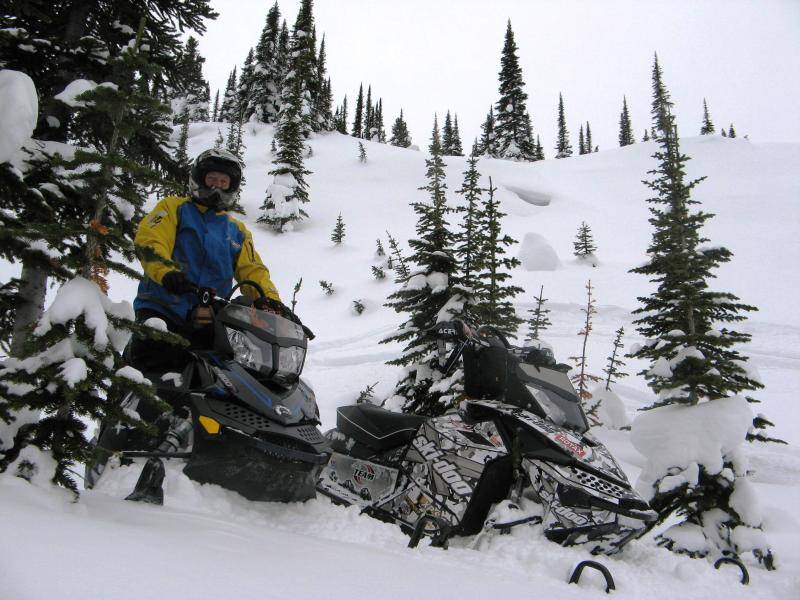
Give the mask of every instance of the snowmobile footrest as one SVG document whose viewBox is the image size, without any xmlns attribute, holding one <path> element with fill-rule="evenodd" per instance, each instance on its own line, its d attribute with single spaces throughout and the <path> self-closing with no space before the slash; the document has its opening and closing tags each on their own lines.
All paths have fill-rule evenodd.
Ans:
<svg viewBox="0 0 800 600">
<path fill-rule="evenodd" d="M 733 564 L 739 567 L 741 571 L 741 579 L 740 581 L 742 585 L 748 585 L 750 580 L 748 571 L 744 564 L 739 560 L 735 558 L 727 557 L 723 557 L 714 562 L 714 568 L 718 570 L 722 564 Z"/>
<path fill-rule="evenodd" d="M 163 505 L 163 497 L 164 497 L 162 484 L 165 476 L 165 468 L 163 462 L 160 458 L 150 458 L 145 464 L 139 477 L 132 493 L 124 499 L 137 502 L 142 502 L 159 505 Z"/>
<path fill-rule="evenodd" d="M 408 544 L 408 548 L 415 548 L 421 539 L 426 533 L 426 528 L 430 523 L 433 527 L 433 535 L 431 535 L 431 546 L 447 549 L 449 537 L 453 534 L 451 525 L 440 518 L 430 515 L 425 515 L 416 522 L 414 529 Z"/>
<path fill-rule="evenodd" d="M 579 582 L 582 572 L 585 567 L 590 567 L 600 572 L 604 576 L 606 583 L 606 593 L 610 593 L 611 590 L 615 590 L 615 584 L 610 572 L 605 566 L 595 561 L 587 560 L 579 563 L 575 568 L 569 580 L 570 584 Z"/>
</svg>

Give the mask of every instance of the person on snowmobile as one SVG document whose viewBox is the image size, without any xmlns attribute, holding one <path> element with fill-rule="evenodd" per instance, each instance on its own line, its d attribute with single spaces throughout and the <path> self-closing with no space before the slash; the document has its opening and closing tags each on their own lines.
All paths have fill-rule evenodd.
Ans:
<svg viewBox="0 0 800 600">
<path fill-rule="evenodd" d="M 169 330 L 186 335 L 188 320 L 192 310 L 198 303 L 196 288 L 213 288 L 218 296 L 226 296 L 232 288 L 234 278 L 238 281 L 250 280 L 260 285 L 267 297 L 262 299 L 257 291 L 247 286 L 242 287 L 243 293 L 255 301 L 257 308 L 279 313 L 286 310 L 264 264 L 255 249 L 251 233 L 242 222 L 228 214 L 238 195 L 242 174 L 240 162 L 234 155 L 224 149 L 209 149 L 198 155 L 192 164 L 189 179 L 189 197 L 169 196 L 161 200 L 140 222 L 135 238 L 145 275 L 139 286 L 134 305 L 137 321 L 144 322 L 154 317 L 164 320 Z M 155 349 L 153 342 L 134 339 L 131 348 L 131 358 L 135 366 L 153 366 L 146 363 L 182 362 L 173 345 Z"/>
</svg>

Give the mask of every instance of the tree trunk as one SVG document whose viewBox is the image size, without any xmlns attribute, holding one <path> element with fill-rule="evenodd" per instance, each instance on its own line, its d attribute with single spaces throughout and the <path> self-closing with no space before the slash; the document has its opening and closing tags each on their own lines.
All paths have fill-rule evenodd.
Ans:
<svg viewBox="0 0 800 600">
<path fill-rule="evenodd" d="M 10 351 L 11 356 L 17 358 L 22 357 L 24 345 L 29 329 L 40 318 L 43 313 L 47 279 L 47 271 L 23 262 L 16 314 Z"/>
</svg>

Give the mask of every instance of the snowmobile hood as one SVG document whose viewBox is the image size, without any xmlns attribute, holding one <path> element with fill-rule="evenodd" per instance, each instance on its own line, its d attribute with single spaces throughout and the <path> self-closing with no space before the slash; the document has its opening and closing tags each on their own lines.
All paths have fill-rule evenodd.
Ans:
<svg viewBox="0 0 800 600">
<path fill-rule="evenodd" d="M 591 440 L 574 432 L 559 426 L 530 412 L 518 407 L 492 400 L 471 400 L 467 403 L 491 409 L 498 413 L 506 415 L 518 421 L 539 434 L 562 452 L 568 455 L 578 463 L 617 481 L 623 486 L 630 487 L 627 477 L 609 451 L 599 441 Z"/>
</svg>

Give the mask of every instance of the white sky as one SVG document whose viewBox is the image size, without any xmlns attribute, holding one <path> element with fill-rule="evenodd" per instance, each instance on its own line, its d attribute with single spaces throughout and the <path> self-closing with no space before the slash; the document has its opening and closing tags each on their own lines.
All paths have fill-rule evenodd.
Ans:
<svg viewBox="0 0 800 600">
<path fill-rule="evenodd" d="M 704 96 L 716 127 L 733 123 L 738 135 L 748 134 L 752 141 L 800 141 L 800 118 L 796 104 L 800 95 L 800 1 L 796 0 L 431 0 L 315 0 L 314 9 L 318 37 L 326 33 L 327 64 L 337 105 L 348 94 L 350 128 L 359 82 L 372 83 L 373 93 L 382 98 L 387 132 L 402 106 L 414 143 L 427 147 L 434 113 L 457 112 L 465 151 L 470 147 L 491 104 L 497 100 L 497 77 L 507 18 L 511 19 L 518 47 L 535 134 L 540 134 L 548 159 L 554 152 L 558 94 L 563 92 L 568 126 L 576 151 L 579 125 L 589 120 L 594 142 L 602 148 L 616 147 L 622 96 L 627 95 L 637 141 L 649 125 L 652 54 L 657 51 L 674 102 L 682 136 L 699 134 Z M 256 44 L 272 0 L 211 0 L 220 17 L 208 23 L 208 31 L 200 41 L 200 51 L 206 59 L 205 74 L 214 90 L 223 86 L 232 67 L 243 62 L 249 48 Z M 292 29 L 300 0 L 279 0 L 280 10 Z"/>
</svg>

